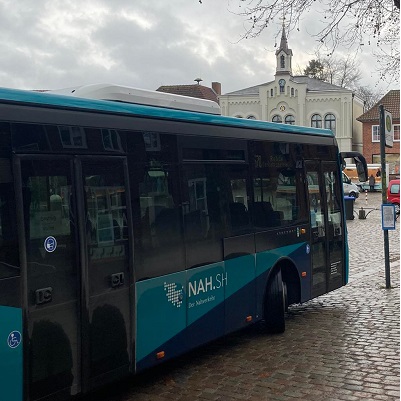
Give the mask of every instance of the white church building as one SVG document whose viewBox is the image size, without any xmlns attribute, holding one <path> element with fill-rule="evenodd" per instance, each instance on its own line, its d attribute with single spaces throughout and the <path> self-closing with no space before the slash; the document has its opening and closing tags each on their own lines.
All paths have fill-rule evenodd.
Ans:
<svg viewBox="0 0 401 401">
<path fill-rule="evenodd" d="M 363 113 L 363 101 L 356 97 L 352 91 L 317 79 L 292 74 L 292 50 L 288 48 L 288 44 L 284 26 L 283 28 L 280 45 L 276 53 L 276 71 L 274 80 L 255 86 L 220 95 L 219 100 L 222 115 L 242 118 L 263 120 L 272 122 L 331 129 L 335 134 L 341 151 L 348 151 L 352 150 L 362 152 L 362 124 L 355 119 Z"/>
</svg>

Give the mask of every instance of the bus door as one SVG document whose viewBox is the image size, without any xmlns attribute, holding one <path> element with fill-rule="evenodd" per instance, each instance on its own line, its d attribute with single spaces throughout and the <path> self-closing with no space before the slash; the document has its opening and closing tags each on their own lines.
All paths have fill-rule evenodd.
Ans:
<svg viewBox="0 0 401 401">
<path fill-rule="evenodd" d="M 341 210 L 342 201 L 341 196 L 342 181 L 341 176 L 338 172 L 337 164 L 333 162 L 323 162 L 323 168 L 325 195 L 327 222 L 327 237 L 328 267 L 327 274 L 328 286 L 327 291 L 331 291 L 345 284 L 345 238 L 344 233 L 343 214 Z"/>
<path fill-rule="evenodd" d="M 130 315 L 128 231 L 125 183 L 125 160 L 118 158 L 89 159 L 58 156 L 53 158 L 20 156 L 20 160 L 22 196 L 25 232 L 27 315 L 28 321 L 29 351 L 28 388 L 30 399 L 51 399 L 58 393 L 75 394 L 93 387 L 97 381 L 105 382 L 128 372 L 130 347 Z"/>
<path fill-rule="evenodd" d="M 22 196 L 23 208 L 18 212 L 24 214 L 20 221 L 24 221 L 25 240 L 21 250 L 22 273 L 26 283 L 27 328 L 25 332 L 28 336 L 25 358 L 30 363 L 24 362 L 27 368 L 25 381 L 30 400 L 51 399 L 51 393 L 55 396 L 60 393 L 75 394 L 80 391 L 80 298 L 80 271 L 78 267 L 78 239 L 76 223 L 76 206 L 73 195 L 73 184 L 74 180 L 72 159 L 59 156 L 55 159 L 20 156 L 15 164 L 21 171 L 19 178 L 19 192 Z"/>
<path fill-rule="evenodd" d="M 126 183 L 127 171 L 126 160 L 122 158 L 82 158 L 75 159 L 75 169 L 77 185 L 78 213 L 80 224 L 81 250 L 83 319 L 82 320 L 82 372 L 84 391 L 129 373 L 132 347 L 131 335 L 130 292 L 132 278 L 130 273 L 129 232 Z"/>
<path fill-rule="evenodd" d="M 310 213 L 311 229 L 311 252 L 312 274 L 312 297 L 319 296 L 344 284 L 344 266 L 343 223 L 341 215 L 340 189 L 341 183 L 338 178 L 337 166 L 336 163 L 326 162 L 311 162 L 306 163 Z"/>
</svg>

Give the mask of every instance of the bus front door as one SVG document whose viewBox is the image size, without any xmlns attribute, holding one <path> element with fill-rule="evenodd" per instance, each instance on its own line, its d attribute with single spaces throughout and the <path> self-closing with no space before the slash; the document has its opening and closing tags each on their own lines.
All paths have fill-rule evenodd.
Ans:
<svg viewBox="0 0 401 401">
<path fill-rule="evenodd" d="M 343 214 L 341 210 L 342 201 L 341 196 L 342 180 L 338 172 L 337 164 L 333 162 L 323 162 L 323 169 L 325 196 L 326 205 L 325 209 L 327 225 L 327 254 L 328 258 L 327 263 L 327 291 L 331 291 L 344 285 L 346 281 L 345 272 L 345 237 L 343 220 Z"/>
<path fill-rule="evenodd" d="M 20 170 L 20 181 L 23 221 L 25 236 L 22 249 L 26 249 L 24 267 L 26 282 L 27 328 L 26 356 L 30 361 L 26 372 L 29 400 L 45 399 L 52 400 L 62 394 L 73 395 L 128 373 L 132 348 L 130 307 L 131 303 L 128 240 L 128 225 L 126 183 L 126 162 L 121 158 L 52 157 L 19 156 L 15 167 Z"/>
<path fill-rule="evenodd" d="M 340 201 L 341 193 L 340 187 L 341 183 L 338 179 L 337 165 L 333 162 L 315 162 L 311 161 L 306 163 L 310 213 L 311 229 L 311 252 L 312 274 L 312 283 L 311 298 L 316 297 L 341 286 L 344 284 L 344 265 L 343 222 L 341 212 L 341 205 Z"/>
<path fill-rule="evenodd" d="M 24 347 L 25 385 L 30 400 L 44 399 L 48 400 L 60 398 L 61 394 L 72 395 L 79 393 L 81 384 L 80 347 L 80 271 L 78 267 L 78 233 L 72 216 L 76 216 L 76 205 L 73 195 L 73 171 L 71 158 L 59 157 L 55 160 L 21 155 L 16 161 L 16 170 L 20 169 L 18 193 L 23 206 L 19 210 L 20 233 L 23 229 L 21 251 L 21 269 L 23 280 L 26 284 L 25 294 L 26 322 Z"/>
</svg>

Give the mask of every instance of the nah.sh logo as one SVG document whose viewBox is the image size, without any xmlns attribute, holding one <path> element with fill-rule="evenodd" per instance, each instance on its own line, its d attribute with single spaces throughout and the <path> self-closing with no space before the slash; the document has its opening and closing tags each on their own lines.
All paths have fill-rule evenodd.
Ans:
<svg viewBox="0 0 401 401">
<path fill-rule="evenodd" d="M 181 289 L 177 289 L 178 285 L 175 283 L 166 283 L 165 281 L 164 286 L 164 290 L 165 290 L 168 301 L 178 308 L 179 307 L 180 307 L 183 301 L 183 290 L 181 285 L 180 284 Z"/>
</svg>

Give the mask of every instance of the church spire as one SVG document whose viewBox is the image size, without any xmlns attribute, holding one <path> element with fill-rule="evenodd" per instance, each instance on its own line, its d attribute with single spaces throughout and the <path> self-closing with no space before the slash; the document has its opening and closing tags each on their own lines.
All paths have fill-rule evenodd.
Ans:
<svg viewBox="0 0 401 401">
<path fill-rule="evenodd" d="M 276 75 L 292 75 L 292 65 L 291 67 L 292 59 L 292 54 L 293 56 L 292 50 L 288 48 L 288 43 L 285 30 L 284 21 L 283 19 L 282 33 L 281 37 L 280 46 L 277 50 L 275 54 L 276 54 Z"/>
<path fill-rule="evenodd" d="M 288 49 L 288 43 L 287 38 L 285 32 L 285 28 L 284 23 L 283 21 L 282 33 L 281 37 L 280 46 L 278 50 L 276 52 L 276 56 L 282 49 L 287 55 L 289 51 L 291 51 L 292 50 Z"/>
</svg>

